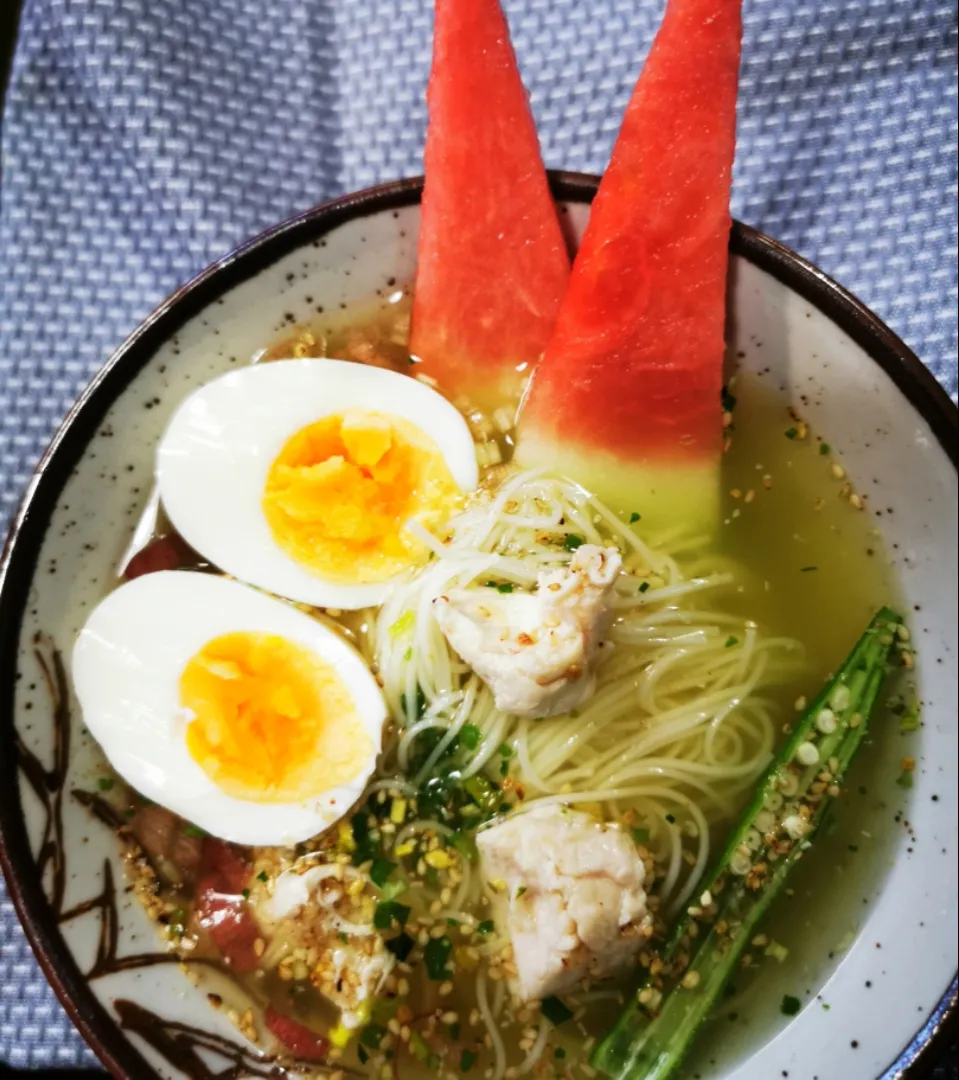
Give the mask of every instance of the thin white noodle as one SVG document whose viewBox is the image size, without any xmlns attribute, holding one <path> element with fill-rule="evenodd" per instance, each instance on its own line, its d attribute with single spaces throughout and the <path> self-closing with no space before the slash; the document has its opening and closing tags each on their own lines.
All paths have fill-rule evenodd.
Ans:
<svg viewBox="0 0 959 1080">
<path fill-rule="evenodd" d="M 487 996 L 487 980 L 485 972 L 480 970 L 476 980 L 476 989 L 477 1007 L 484 1024 L 490 1037 L 494 1056 L 494 1070 L 492 1080 L 503 1080 L 506 1068 L 506 1054 L 504 1044 L 489 1004 Z"/>
</svg>

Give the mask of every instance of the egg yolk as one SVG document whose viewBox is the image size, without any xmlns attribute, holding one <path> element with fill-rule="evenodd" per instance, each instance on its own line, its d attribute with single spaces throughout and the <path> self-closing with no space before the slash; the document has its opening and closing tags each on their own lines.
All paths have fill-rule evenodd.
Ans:
<svg viewBox="0 0 959 1080">
<path fill-rule="evenodd" d="M 403 527 L 411 517 L 431 531 L 441 527 L 460 502 L 460 492 L 438 447 L 424 432 L 405 419 L 364 409 L 326 417 L 298 431 L 288 440 L 268 472 L 262 504 L 274 540 L 283 551 L 316 575 L 343 584 L 375 583 L 392 578 L 410 566 L 425 563 L 428 553 L 424 544 Z"/>
<path fill-rule="evenodd" d="M 186 729 L 186 748 L 214 784 L 235 798 L 263 802 L 293 802 L 313 797 L 357 778 L 374 753 L 372 740 L 364 727 L 347 686 L 333 668 L 310 651 L 277 635 L 235 632 L 210 640 L 189 660 L 180 678 L 180 702 L 193 716 Z"/>
</svg>

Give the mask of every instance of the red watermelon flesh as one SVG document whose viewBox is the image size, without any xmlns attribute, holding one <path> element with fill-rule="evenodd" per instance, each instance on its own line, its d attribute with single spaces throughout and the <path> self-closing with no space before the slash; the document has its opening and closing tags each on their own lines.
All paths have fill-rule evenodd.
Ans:
<svg viewBox="0 0 959 1080">
<path fill-rule="evenodd" d="M 428 91 L 429 124 L 425 152 L 425 182 L 411 333 L 411 353 L 422 362 L 413 370 L 431 375 L 452 398 L 463 394 L 476 404 L 494 406 L 520 389 L 546 346 L 569 276 L 569 256 L 547 180 L 529 104 L 498 0 L 436 0 L 433 62 Z"/>
<path fill-rule="evenodd" d="M 561 446 L 565 465 L 581 458 L 599 478 L 599 493 L 630 504 L 654 490 L 661 497 L 668 486 L 699 500 L 715 482 L 722 441 L 721 399 L 726 279 L 730 223 L 729 197 L 735 140 L 735 110 L 741 38 L 741 0 L 669 0 L 664 18 L 630 102 L 608 167 L 599 188 L 552 338 L 535 373 L 521 414 L 518 455 L 521 461 L 547 465 Z"/>
</svg>

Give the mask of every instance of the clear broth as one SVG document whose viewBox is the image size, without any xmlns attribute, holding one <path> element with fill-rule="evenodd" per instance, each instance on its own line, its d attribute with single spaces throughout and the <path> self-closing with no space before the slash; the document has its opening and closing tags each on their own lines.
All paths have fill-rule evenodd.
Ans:
<svg viewBox="0 0 959 1080">
<path fill-rule="evenodd" d="M 802 678 L 779 692 L 777 703 L 784 726 L 795 717 L 798 699 L 811 696 L 847 654 L 876 609 L 899 599 L 893 573 L 868 506 L 860 504 L 836 457 L 760 376 L 739 376 L 729 388 L 736 399 L 724 463 L 724 523 L 718 543 L 721 553 L 748 569 L 741 586 L 725 597 L 726 608 L 756 621 L 773 634 L 798 638 L 807 648 L 808 664 Z M 771 959 L 738 977 L 731 995 L 698 1042 L 682 1076 L 706 1076 L 783 1022 L 778 1006 L 783 994 L 811 998 L 823 983 L 845 937 L 854 931 L 864 906 L 879 888 L 888 863 L 893 835 L 881 795 L 895 779 L 902 747 L 895 719 L 882 712 L 874 718 L 874 732 L 848 779 L 848 794 L 835 809 L 835 826 L 800 866 L 789 897 L 777 906 L 765 933 L 790 951 L 784 964 Z M 257 363 L 290 356 L 333 356 L 409 372 L 405 341 L 409 322 L 409 296 L 400 291 L 315 320 L 252 354 Z M 624 985 L 620 999 L 604 998 L 580 1020 L 556 1031 L 535 1074 L 566 1076 L 584 1056 L 584 1041 L 600 1037 L 617 1016 L 630 989 Z M 269 1001 L 320 1031 L 335 1022 L 334 1010 L 312 989 L 294 989 L 273 972 L 252 976 L 247 985 L 256 1002 Z M 432 984 L 413 989 L 414 1011 L 441 1008 L 466 1017 L 475 1005 L 470 978 L 440 1002 Z M 404 1056 L 403 1080 L 413 1074 L 436 1075 L 431 1067 Z M 342 1060 L 346 1067 L 362 1068 L 354 1043 Z M 356 616 L 340 620 L 345 633 L 354 629 Z M 487 1062 L 481 1057 L 472 1074 L 483 1077 Z M 198 952 L 215 952 L 200 934 Z M 458 1075 L 458 1061 L 450 1061 L 445 1072 Z M 566 1049 L 566 1057 L 554 1056 L 557 1046 Z"/>
</svg>

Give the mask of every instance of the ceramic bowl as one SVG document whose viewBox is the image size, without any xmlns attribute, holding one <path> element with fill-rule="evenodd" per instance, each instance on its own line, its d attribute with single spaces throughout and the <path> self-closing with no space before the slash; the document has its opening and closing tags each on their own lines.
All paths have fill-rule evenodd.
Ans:
<svg viewBox="0 0 959 1080">
<path fill-rule="evenodd" d="M 270 1053 L 245 1042 L 224 1013 L 208 1004 L 209 978 L 169 961 L 141 908 L 124 890 L 124 869 L 113 830 L 89 808 L 102 757 L 81 722 L 63 660 L 89 610 L 108 588 L 151 485 L 154 446 L 173 410 L 190 389 L 250 357 L 254 349 L 325 307 L 392 292 L 414 273 L 421 184 L 413 179 L 339 199 L 273 229 L 211 267 L 160 307 L 113 356 L 68 416 L 35 474 L 9 538 L 0 578 L 0 851 L 11 894 L 43 968 L 77 1026 L 115 1077 L 210 1077 L 211 1062 L 231 1076 L 271 1075 Z M 957 914 L 957 413 L 929 373 L 898 339 L 848 293 L 794 254 L 748 227 L 736 225 L 731 237 L 730 327 L 738 366 L 764 373 L 783 403 L 795 401 L 865 489 L 898 574 L 919 648 L 919 687 L 925 706 L 923 728 L 911 745 L 919 763 L 911 791 L 894 786 L 876 807 L 870 831 L 884 838 L 886 855 L 871 885 L 849 898 L 839 877 L 822 878 L 856 920 L 840 926 L 818 904 L 803 950 L 761 984 L 742 1023 L 706 1034 L 688 1073 L 734 1080 L 854 1080 L 912 1075 L 956 1006 Z M 596 179 L 560 173 L 551 179 L 573 237 L 583 231 Z M 777 1007 L 785 986 L 804 1003 L 800 1014 L 787 1020 Z"/>
</svg>

